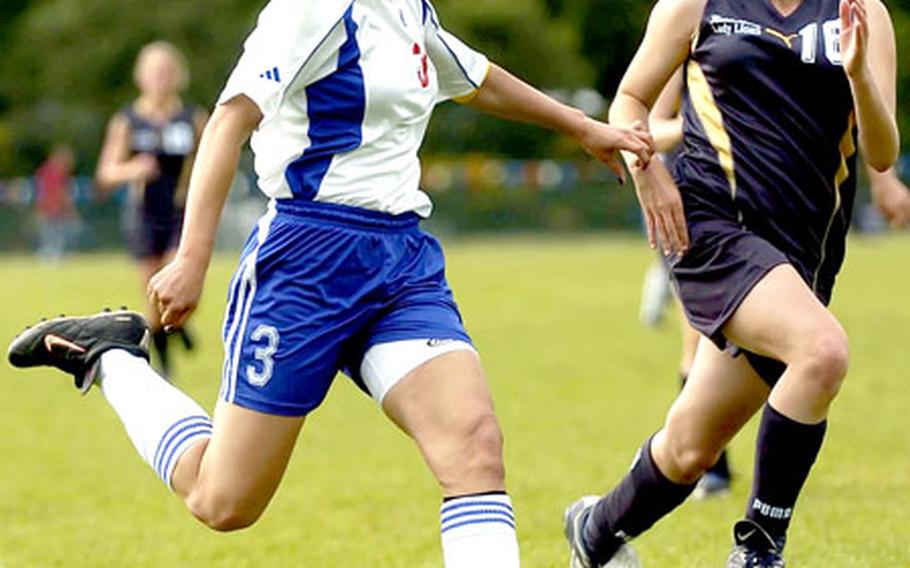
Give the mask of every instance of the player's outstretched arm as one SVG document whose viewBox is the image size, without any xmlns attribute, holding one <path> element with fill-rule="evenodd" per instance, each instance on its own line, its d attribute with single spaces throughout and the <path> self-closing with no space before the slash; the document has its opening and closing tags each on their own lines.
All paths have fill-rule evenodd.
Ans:
<svg viewBox="0 0 910 568">
<path fill-rule="evenodd" d="M 707 0 L 660 0 L 652 11 L 644 39 L 623 78 L 610 110 L 610 122 L 617 125 L 630 125 L 647 122 L 652 108 L 673 74 L 684 62 Z M 688 247 L 688 233 L 679 192 L 665 167 L 657 159 L 643 167 L 634 157 L 626 154 L 625 158 L 632 174 L 648 233 L 649 244 L 654 249 L 660 241 L 666 253 L 674 252 L 683 253 Z"/>
<path fill-rule="evenodd" d="M 840 0 L 840 18 L 841 28 L 840 41 L 844 70 L 849 79 L 854 100 L 860 143 L 869 166 L 880 173 L 894 166 L 899 150 L 899 135 L 894 114 L 896 95 L 896 50 L 893 26 L 887 10 L 880 0 Z"/>
<path fill-rule="evenodd" d="M 619 150 L 629 151 L 642 163 L 648 163 L 654 150 L 650 135 L 645 128 L 619 128 L 610 126 L 586 116 L 582 111 L 560 103 L 494 64 L 490 64 L 490 69 L 485 80 L 467 104 L 485 112 L 511 120 L 528 123 L 551 129 L 573 138 L 590 154 L 607 165 L 623 180 L 624 176 L 618 155 Z"/>
<path fill-rule="evenodd" d="M 218 106 L 204 129 L 189 185 L 184 225 L 176 258 L 151 279 L 148 288 L 149 298 L 157 304 L 162 315 L 162 324 L 165 328 L 180 327 L 193 312 L 199 301 L 206 271 L 210 261 L 217 228 L 223 207 L 237 168 L 242 147 L 262 118 L 259 108 L 244 95 L 239 95 Z"/>
</svg>

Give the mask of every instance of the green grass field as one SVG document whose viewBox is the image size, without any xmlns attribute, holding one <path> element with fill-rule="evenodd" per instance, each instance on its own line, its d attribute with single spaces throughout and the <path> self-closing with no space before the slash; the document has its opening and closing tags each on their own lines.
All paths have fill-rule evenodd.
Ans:
<svg viewBox="0 0 910 568">
<path fill-rule="evenodd" d="M 261 522 L 247 531 L 228 535 L 212 533 L 192 519 L 137 457 L 117 418 L 96 391 L 81 399 L 63 375 L 45 370 L 15 372 L 4 363 L 0 372 L 0 568 L 186 566 L 441 567 L 438 539 L 438 491 L 413 446 L 346 379 L 339 379 L 324 406 L 308 422 L 283 485 Z M 657 331 L 644 328 L 636 320 L 640 277 L 652 257 L 640 240 L 556 237 L 457 241 L 448 246 L 450 278 L 489 375 L 505 435 L 509 484 L 518 517 L 524 567 L 557 567 L 567 565 L 561 525 L 562 508 L 579 494 L 605 491 L 624 473 L 638 445 L 658 427 L 675 393 L 678 343 L 673 319 Z M 852 337 L 853 361 L 850 376 L 833 412 L 826 446 L 796 512 L 787 554 L 791 567 L 910 567 L 910 437 L 907 432 L 910 331 L 910 237 L 853 240 L 834 306 Z M 141 304 L 133 268 L 124 256 L 92 256 L 73 259 L 55 270 L 23 257 L 0 260 L 4 283 L 0 330 L 4 342 L 39 316 L 93 311 L 104 305 Z M 741 515 L 751 476 L 754 422 L 732 443 L 732 460 L 738 474 L 732 496 L 710 503 L 688 503 L 636 543 L 647 567 L 721 567 L 729 549 L 731 523 Z M 219 330 L 223 300 L 234 257 L 224 255 L 213 266 L 204 303 L 194 321 L 201 349 L 179 363 L 178 382 L 210 409 L 217 394 L 220 366 Z"/>
</svg>

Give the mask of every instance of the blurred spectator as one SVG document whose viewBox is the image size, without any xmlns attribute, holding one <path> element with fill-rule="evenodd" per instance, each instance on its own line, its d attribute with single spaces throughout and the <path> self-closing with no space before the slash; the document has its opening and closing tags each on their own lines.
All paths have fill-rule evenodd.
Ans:
<svg viewBox="0 0 910 568">
<path fill-rule="evenodd" d="M 181 233 L 187 186 L 199 138 L 207 117 L 206 112 L 184 100 L 181 95 L 188 85 L 189 71 L 185 57 L 174 45 L 164 41 L 155 41 L 143 47 L 138 54 L 134 70 L 134 80 L 140 95 L 116 113 L 109 123 L 96 174 L 97 185 L 105 191 L 127 184 L 129 191 L 126 206 L 127 236 L 131 252 L 139 267 L 141 289 L 145 291 L 149 281 L 174 255 Z M 163 374 L 168 375 L 170 370 L 169 335 L 160 324 L 160 316 L 156 304 L 148 303 L 146 312 L 151 325 L 153 342 Z M 184 346 L 191 350 L 193 341 L 184 329 L 176 330 Z"/>
<path fill-rule="evenodd" d="M 74 154 L 68 145 L 62 144 L 56 146 L 46 160 L 37 170 L 35 176 L 35 209 L 39 240 L 38 255 L 48 263 L 57 263 L 63 256 L 68 244 L 77 235 L 79 224 L 78 214 L 73 202 L 71 177 L 74 164 Z"/>
</svg>

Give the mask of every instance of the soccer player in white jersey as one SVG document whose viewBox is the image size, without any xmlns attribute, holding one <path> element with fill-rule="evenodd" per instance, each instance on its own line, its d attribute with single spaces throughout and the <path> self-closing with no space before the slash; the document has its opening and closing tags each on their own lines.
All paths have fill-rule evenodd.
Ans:
<svg viewBox="0 0 910 568">
<path fill-rule="evenodd" d="M 199 520 L 217 531 L 244 528 L 258 519 L 276 489 L 306 416 L 320 404 L 339 369 L 375 398 L 389 418 L 413 438 L 445 495 L 441 513 L 443 552 L 447 568 L 512 568 L 519 565 L 514 516 L 505 488 L 501 436 L 484 373 L 445 279 L 440 243 L 417 226 L 432 211 L 429 197 L 418 189 L 420 169 L 417 153 L 434 105 L 450 98 L 504 117 L 548 127 L 575 138 L 583 148 L 621 174 L 617 152 L 628 149 L 646 164 L 652 153 L 651 138 L 644 128 L 617 129 L 593 120 L 522 83 L 442 29 L 433 6 L 425 0 L 272 0 L 263 10 L 204 133 L 190 184 L 184 231 L 176 258 L 150 281 L 149 291 L 166 327 L 180 327 L 197 306 L 212 250 L 216 227 L 242 146 L 251 134 L 260 188 L 273 200 L 246 245 L 230 288 L 223 332 L 225 351 L 222 387 L 214 418 L 147 366 L 143 319 L 129 312 L 52 320 L 29 329 L 10 347 L 10 360 L 21 367 L 48 363 L 75 374 L 77 387 L 86 391 L 96 380 L 140 453 Z"/>
</svg>

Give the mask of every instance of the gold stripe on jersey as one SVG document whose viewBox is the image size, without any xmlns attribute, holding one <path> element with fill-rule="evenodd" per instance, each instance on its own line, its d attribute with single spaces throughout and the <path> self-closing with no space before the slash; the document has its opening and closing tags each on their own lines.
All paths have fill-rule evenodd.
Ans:
<svg viewBox="0 0 910 568">
<path fill-rule="evenodd" d="M 798 38 L 800 34 L 793 34 L 787 35 L 770 27 L 766 27 L 765 30 L 768 34 L 778 38 L 783 41 L 786 45 L 788 49 L 792 49 L 793 47 L 792 43 L 794 39 Z"/>
<path fill-rule="evenodd" d="M 453 101 L 459 104 L 467 104 L 471 102 L 479 93 L 483 85 L 486 81 L 489 76 L 490 72 L 492 68 L 492 64 L 488 64 L 483 80 L 478 84 L 478 87 L 473 90 L 468 94 L 456 97 L 453 97 Z"/>
<path fill-rule="evenodd" d="M 841 160 L 834 179 L 835 204 L 821 243 L 820 260 L 813 277 L 812 290 L 816 291 L 821 269 L 826 260 L 827 250 L 827 242 L 836 217 L 842 206 L 841 186 L 850 176 L 850 170 L 847 162 L 856 152 L 853 134 L 855 123 L 855 114 L 851 112 L 848 119 L 848 125 L 846 131 L 842 137 L 839 146 Z"/>
<path fill-rule="evenodd" d="M 691 102 L 701 122 L 703 128 L 718 156 L 719 163 L 727 178 L 732 198 L 735 199 L 737 191 L 734 160 L 731 139 L 725 128 L 722 114 L 716 103 L 704 73 L 696 61 L 690 60 L 687 66 L 687 85 Z"/>
</svg>

